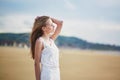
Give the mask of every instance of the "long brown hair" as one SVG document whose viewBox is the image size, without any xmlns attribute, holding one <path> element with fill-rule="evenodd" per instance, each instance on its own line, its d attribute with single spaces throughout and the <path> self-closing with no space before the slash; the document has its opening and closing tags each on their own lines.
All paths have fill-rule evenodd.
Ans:
<svg viewBox="0 0 120 80">
<path fill-rule="evenodd" d="M 48 16 L 39 16 L 41 17 L 37 17 L 34 22 L 34 23 L 31 34 L 30 35 L 30 44 L 31 48 L 30 46 L 31 54 L 31 55 L 34 60 L 35 48 L 35 43 L 37 39 L 38 38 L 43 35 L 43 32 L 42 27 L 45 27 L 46 25 L 47 20 L 51 17 Z"/>
</svg>

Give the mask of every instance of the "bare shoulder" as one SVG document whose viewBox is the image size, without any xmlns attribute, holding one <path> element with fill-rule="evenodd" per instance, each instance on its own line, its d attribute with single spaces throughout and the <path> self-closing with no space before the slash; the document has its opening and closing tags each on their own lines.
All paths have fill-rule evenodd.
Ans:
<svg viewBox="0 0 120 80">
<path fill-rule="evenodd" d="M 35 45 L 36 43 L 36 47 L 40 48 L 41 50 L 43 47 L 43 41 L 41 37 L 39 37 L 36 41 Z"/>
<path fill-rule="evenodd" d="M 39 37 L 36 41 L 36 43 L 41 44 L 42 44 L 42 39 Z"/>
</svg>

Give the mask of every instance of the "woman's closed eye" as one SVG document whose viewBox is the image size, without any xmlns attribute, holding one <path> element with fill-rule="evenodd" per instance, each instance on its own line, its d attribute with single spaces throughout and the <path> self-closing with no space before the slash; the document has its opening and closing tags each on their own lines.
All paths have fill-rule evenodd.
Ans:
<svg viewBox="0 0 120 80">
<path fill-rule="evenodd" d="M 53 27 L 56 27 L 52 24 L 46 24 Z"/>
</svg>

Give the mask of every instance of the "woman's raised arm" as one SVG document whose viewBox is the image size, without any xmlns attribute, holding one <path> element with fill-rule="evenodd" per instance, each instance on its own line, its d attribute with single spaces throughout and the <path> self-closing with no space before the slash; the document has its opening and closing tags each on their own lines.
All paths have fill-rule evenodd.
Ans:
<svg viewBox="0 0 120 80">
<path fill-rule="evenodd" d="M 54 33 L 51 37 L 54 41 L 58 36 L 61 31 L 63 23 L 63 21 L 53 18 L 50 19 L 54 22 L 52 23 L 55 23 L 57 25 L 56 29 Z"/>
</svg>

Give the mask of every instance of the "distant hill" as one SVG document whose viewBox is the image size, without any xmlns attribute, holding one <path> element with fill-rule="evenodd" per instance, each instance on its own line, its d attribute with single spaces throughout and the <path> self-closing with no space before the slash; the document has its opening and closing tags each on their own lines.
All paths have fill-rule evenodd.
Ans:
<svg viewBox="0 0 120 80">
<path fill-rule="evenodd" d="M 113 45 L 109 45 L 108 43 L 108 45 L 95 43 L 91 43 L 86 41 L 79 38 L 73 37 L 62 36 L 58 36 L 57 40 L 55 42 L 58 47 L 71 48 L 87 49 L 102 50 L 115 50 L 120 51 L 120 46 Z M 30 35 L 29 33 L 20 33 L 16 34 L 12 33 L 0 33 L 0 44 L 1 46 L 7 44 L 8 46 L 12 46 L 16 41 L 17 44 L 22 43 L 23 43 L 30 47 L 30 43 L 29 39 Z"/>
<path fill-rule="evenodd" d="M 9 46 L 13 45 L 14 41 L 15 42 L 19 44 L 20 43 L 24 43 L 28 45 L 29 47 L 30 45 L 29 44 L 29 40 L 30 34 L 28 33 L 21 33 L 17 34 L 11 33 L 0 33 L 0 45 L 4 45 L 6 42 L 8 45 Z"/>
</svg>

